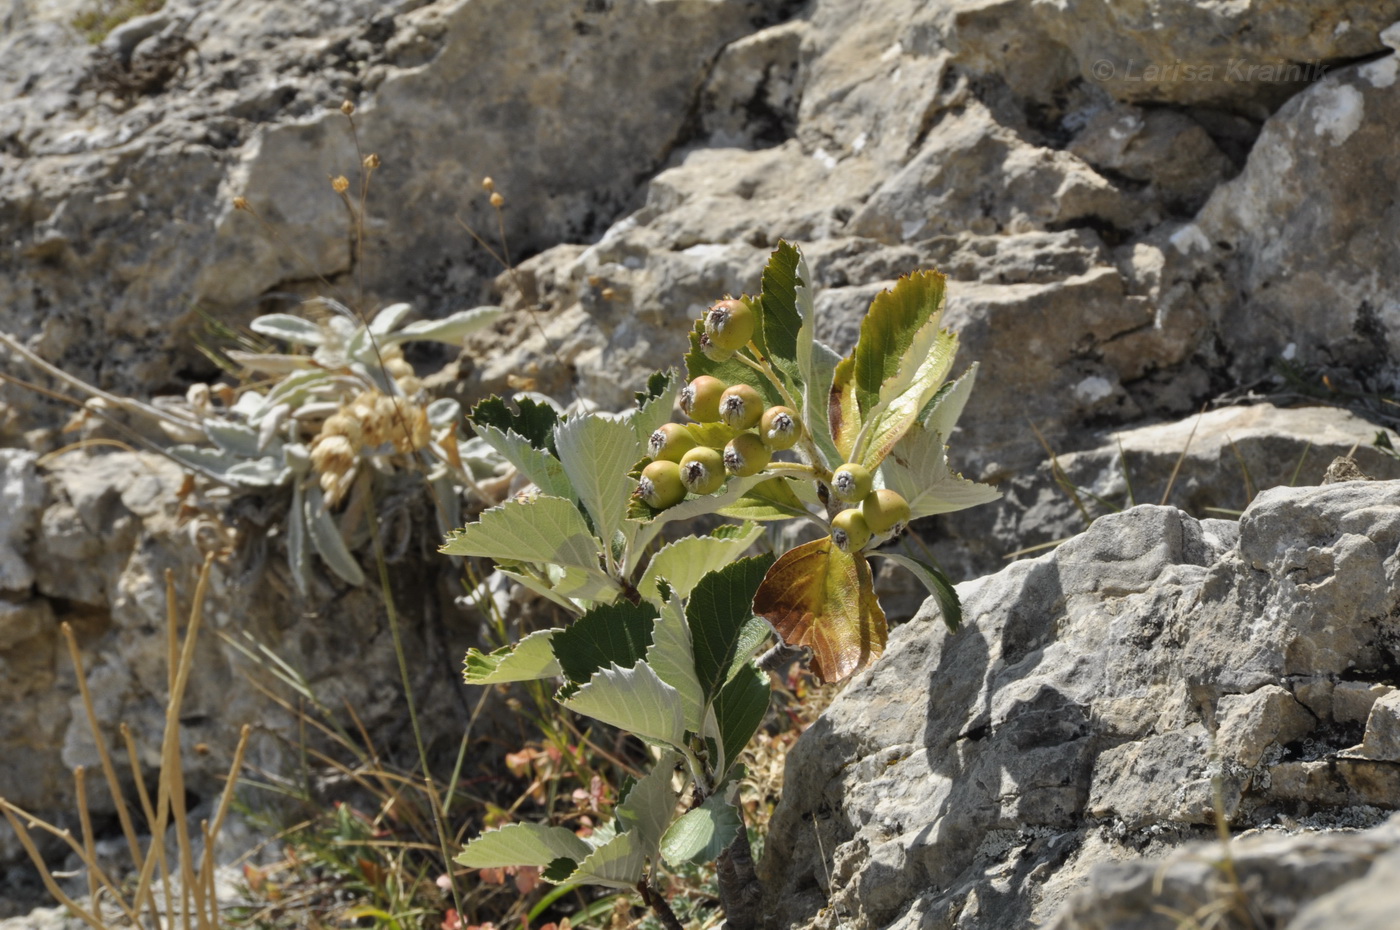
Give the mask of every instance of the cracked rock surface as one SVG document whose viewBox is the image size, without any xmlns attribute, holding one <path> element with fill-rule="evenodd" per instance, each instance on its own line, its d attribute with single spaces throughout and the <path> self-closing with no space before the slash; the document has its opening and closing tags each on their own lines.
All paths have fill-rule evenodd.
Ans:
<svg viewBox="0 0 1400 930">
<path fill-rule="evenodd" d="M 1318 488 L 1277 488 L 1260 494 L 1238 522 L 1193 519 L 1175 508 L 1146 505 L 1105 517 L 1051 553 L 960 586 L 967 626 L 949 636 L 931 604 L 892 634 L 888 651 L 874 667 L 856 678 L 792 751 L 763 866 L 770 888 L 772 928 L 998 928 L 1036 925 L 1052 918 L 1097 863 L 1163 853 L 1186 839 L 1212 837 L 1217 802 L 1235 831 L 1374 825 L 1400 805 L 1400 770 L 1391 759 L 1397 727 L 1391 685 L 1400 662 L 1400 482 L 1349 482 Z M 1104 921 L 1083 926 L 1126 928 L 1158 924 Z M 1090 886 L 1117 887 L 1104 877 Z"/>
</svg>

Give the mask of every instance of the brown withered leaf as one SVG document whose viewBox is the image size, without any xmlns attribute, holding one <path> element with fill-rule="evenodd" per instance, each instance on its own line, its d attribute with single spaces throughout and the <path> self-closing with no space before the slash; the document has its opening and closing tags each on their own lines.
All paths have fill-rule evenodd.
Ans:
<svg viewBox="0 0 1400 930">
<path fill-rule="evenodd" d="M 837 682 L 855 673 L 883 652 L 887 637 L 886 619 L 874 593 L 871 571 L 863 555 L 844 552 L 828 537 L 796 547 L 785 554 L 769 569 L 754 598 L 754 613 L 768 620 L 788 646 L 807 646 L 814 652 L 809 666 L 822 682 Z"/>
</svg>

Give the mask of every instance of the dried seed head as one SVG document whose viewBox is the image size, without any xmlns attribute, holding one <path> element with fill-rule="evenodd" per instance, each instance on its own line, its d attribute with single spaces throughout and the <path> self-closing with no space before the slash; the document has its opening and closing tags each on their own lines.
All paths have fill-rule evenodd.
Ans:
<svg viewBox="0 0 1400 930">
<path fill-rule="evenodd" d="M 504 197 L 498 192 L 493 192 L 490 197 L 491 206 L 498 209 L 504 205 L 505 201 Z"/>
<path fill-rule="evenodd" d="M 356 109 L 355 104 L 349 100 L 344 100 L 340 107 L 340 111 L 347 116 L 352 116 Z"/>
<path fill-rule="evenodd" d="M 331 435 L 321 434 L 314 443 L 311 452 L 312 464 L 318 472 L 338 475 L 343 474 L 355 466 L 358 456 L 348 437 L 341 435 Z"/>
<path fill-rule="evenodd" d="M 249 203 L 245 197 L 239 196 L 233 197 L 233 205 L 236 210 L 247 211 L 252 212 Z"/>
<path fill-rule="evenodd" d="M 342 175 L 332 178 L 332 187 L 335 192 L 339 194 L 344 194 L 349 188 L 350 184 L 349 179 Z"/>
<path fill-rule="evenodd" d="M 364 157 L 363 167 L 368 170 L 377 170 L 381 165 L 381 159 L 376 153 L 372 153 Z"/>
<path fill-rule="evenodd" d="M 487 176 L 482 179 L 481 185 L 484 190 L 489 192 L 494 191 L 495 187 L 493 179 L 489 176 Z"/>
</svg>

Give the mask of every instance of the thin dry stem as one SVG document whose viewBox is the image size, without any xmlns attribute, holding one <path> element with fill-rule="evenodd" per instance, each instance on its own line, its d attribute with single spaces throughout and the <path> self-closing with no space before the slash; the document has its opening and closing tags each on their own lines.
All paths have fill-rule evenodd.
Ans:
<svg viewBox="0 0 1400 930">
<path fill-rule="evenodd" d="M 82 663 L 81 653 L 71 624 L 64 622 L 61 627 L 75 670 L 76 681 L 98 753 L 103 773 L 108 783 L 122 830 L 130 849 L 133 861 L 138 869 L 142 867 L 144 860 L 137 837 L 113 763 L 100 727 Z"/>
</svg>

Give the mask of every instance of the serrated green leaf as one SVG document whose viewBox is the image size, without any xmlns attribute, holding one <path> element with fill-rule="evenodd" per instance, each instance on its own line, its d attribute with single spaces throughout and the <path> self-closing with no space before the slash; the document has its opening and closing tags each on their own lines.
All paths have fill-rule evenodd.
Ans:
<svg viewBox="0 0 1400 930">
<path fill-rule="evenodd" d="M 1002 493 L 991 486 L 972 481 L 957 474 L 948 465 L 945 445 L 941 436 L 916 424 L 904 436 L 880 466 L 879 475 L 881 485 L 902 495 L 910 504 L 911 520 L 931 515 L 956 511 L 999 499 Z"/>
<path fill-rule="evenodd" d="M 528 500 L 511 500 L 483 512 L 478 521 L 449 534 L 439 552 L 450 555 L 488 557 L 501 561 L 576 566 L 592 573 L 601 574 L 598 564 L 598 544 L 574 503 L 563 498 L 542 495 Z"/>
<path fill-rule="evenodd" d="M 761 280 L 761 296 L 757 307 L 758 317 L 755 342 L 773 365 L 788 376 L 789 382 L 797 382 L 799 377 L 797 354 L 798 337 L 802 322 L 797 306 L 798 269 L 801 256 L 797 249 L 785 241 L 779 241 L 765 266 Z M 794 383 L 793 387 L 800 389 L 800 384 Z"/>
<path fill-rule="evenodd" d="M 540 679 L 559 676 L 562 672 L 551 647 L 551 638 L 561 630 L 552 629 L 532 632 L 517 642 L 485 654 L 475 648 L 469 649 L 464 660 L 464 683 L 471 685 L 483 685 Z"/>
<path fill-rule="evenodd" d="M 876 550 L 870 554 L 892 561 L 910 571 L 922 583 L 937 602 L 946 626 L 950 632 L 957 632 L 962 624 L 962 613 L 960 599 L 950 579 L 938 568 L 908 556 L 891 552 Z"/>
<path fill-rule="evenodd" d="M 545 567 L 546 577 L 541 577 L 521 566 L 497 562 L 496 571 L 531 591 L 553 602 L 571 614 L 579 613 L 586 608 L 573 600 L 611 600 L 618 590 L 612 587 L 612 595 L 604 593 L 611 588 L 606 579 L 576 568 Z M 596 589 L 599 593 L 582 593 Z"/>
<path fill-rule="evenodd" d="M 598 538 L 610 547 L 627 516 L 631 494 L 635 486 L 627 474 L 642 455 L 642 446 L 631 424 L 624 420 L 595 415 L 581 415 L 570 418 L 555 428 L 556 451 L 571 484 L 590 515 Z"/>
<path fill-rule="evenodd" d="M 615 810 L 616 816 L 627 832 L 635 836 L 644 852 L 649 856 L 655 853 L 675 811 L 679 796 L 672 785 L 675 766 L 680 759 L 679 753 L 665 751 L 645 776 L 632 783 Z"/>
<path fill-rule="evenodd" d="M 693 650 L 689 629 L 682 611 L 679 597 L 672 595 L 661 604 L 661 612 L 654 625 L 651 636 L 652 642 L 645 655 L 645 661 L 665 683 L 675 688 L 681 700 L 686 730 L 699 733 L 704 720 L 706 696 L 696 674 Z"/>
<path fill-rule="evenodd" d="M 486 424 L 503 433 L 512 431 L 521 436 L 535 448 L 554 453 L 554 431 L 558 418 L 557 412 L 548 404 L 538 403 L 527 397 L 520 397 L 515 400 L 517 411 L 512 411 L 502 398 L 492 397 L 478 403 L 467 416 L 475 424 Z"/>
<path fill-rule="evenodd" d="M 667 831 L 661 842 L 661 853 L 672 867 L 677 867 L 686 862 L 706 862 L 715 858 L 734 841 L 743 827 L 742 820 L 736 808 L 720 794 L 710 796 L 701 806 L 688 812 L 676 821 Z"/>
<path fill-rule="evenodd" d="M 670 421 L 681 385 L 677 374 L 673 369 L 665 372 L 656 372 L 649 378 L 645 392 L 635 392 L 637 408 L 632 416 L 632 424 L 639 442 L 644 446 L 652 433 L 662 425 Z"/>
<path fill-rule="evenodd" d="M 918 342 L 933 343 L 926 334 L 921 341 L 919 335 L 932 321 L 935 333 L 942 309 L 946 278 L 936 271 L 922 271 L 900 278 L 892 288 L 880 292 L 874 299 L 862 323 L 858 340 L 853 352 L 856 395 L 862 413 L 866 414 L 881 401 L 881 392 L 889 382 L 898 385 L 895 394 L 902 394 L 913 379 L 911 361 L 916 368 L 927 351 L 927 346 L 916 355 L 909 355 Z M 902 376 L 901 368 L 911 368 Z"/>
<path fill-rule="evenodd" d="M 706 357 L 700 348 L 699 336 L 704 330 L 703 321 L 698 321 L 690 334 L 690 350 L 685 357 L 689 381 L 705 374 L 718 378 L 727 385 L 747 384 L 755 388 L 764 399 L 766 406 L 782 404 L 781 396 L 767 377 L 747 365 L 732 358 L 723 362 L 715 362 Z"/>
<path fill-rule="evenodd" d="M 456 312 L 442 319 L 417 321 L 395 332 L 385 334 L 380 340 L 384 345 L 410 341 L 433 341 L 460 347 L 466 336 L 490 325 L 504 314 L 504 309 L 500 307 L 485 306 Z"/>
<path fill-rule="evenodd" d="M 787 645 L 812 648 L 811 669 L 824 683 L 843 680 L 883 653 L 888 634 L 884 614 L 876 598 L 868 564 L 861 554 L 844 552 L 828 537 L 796 547 L 783 555 L 771 568 L 754 596 L 754 614 L 767 619 Z"/>
<path fill-rule="evenodd" d="M 551 452 L 535 447 L 527 439 L 513 430 L 502 432 L 492 425 L 482 422 L 475 425 L 478 436 L 509 462 L 526 478 L 537 485 L 544 494 L 573 500 L 577 496 L 561 462 Z"/>
<path fill-rule="evenodd" d="M 737 533 L 731 532 L 702 537 L 685 537 L 663 547 L 651 560 L 637 587 L 643 597 L 656 602 L 661 599 L 657 579 L 665 578 L 677 596 L 686 598 L 705 574 L 723 567 L 741 556 L 762 533 L 762 528 L 756 524 L 746 522 Z"/>
<path fill-rule="evenodd" d="M 325 340 L 325 335 L 320 326 L 313 322 L 287 314 L 269 314 L 253 319 L 249 325 L 254 332 L 296 344 L 311 346 L 321 346 Z"/>
<path fill-rule="evenodd" d="M 943 442 L 947 442 L 965 407 L 975 382 L 979 364 L 975 362 L 960 377 L 940 388 L 919 414 L 919 422 L 927 430 L 943 437 Z"/>
<path fill-rule="evenodd" d="M 830 470 L 846 460 L 839 455 L 832 431 L 829 404 L 835 369 L 840 360 L 838 353 L 815 339 L 816 320 L 812 276 L 804 257 L 799 256 L 794 293 L 801 323 L 795 346 L 798 377 L 803 384 L 801 397 L 796 398 L 801 406 L 800 410 L 812 440 L 824 460 L 823 464 Z"/>
<path fill-rule="evenodd" d="M 546 869 L 555 859 L 568 858 L 577 861 L 585 859 L 592 851 L 589 845 L 571 831 L 562 827 L 531 823 L 516 823 L 483 833 L 468 843 L 454 861 L 468 868 L 496 868 L 512 866 L 531 866 Z"/>
<path fill-rule="evenodd" d="M 763 722 L 771 697 L 771 685 L 767 674 L 750 664 L 743 667 L 717 694 L 713 706 L 723 754 L 723 771 L 719 772 L 720 779 L 731 768 Z"/>
<path fill-rule="evenodd" d="M 572 681 L 580 684 L 588 681 L 597 672 L 614 664 L 627 669 L 643 658 L 652 642 L 651 633 L 658 610 L 648 602 L 637 605 L 622 601 L 615 604 L 597 605 L 552 638 L 552 651 L 559 661 L 563 673 Z"/>
<path fill-rule="evenodd" d="M 569 709 L 648 740 L 680 748 L 684 747 L 685 720 L 682 702 L 676 689 L 662 681 L 646 662 L 639 662 L 629 670 L 615 665 L 597 672 L 589 681 L 563 702 Z"/>
<path fill-rule="evenodd" d="M 316 550 L 323 560 L 338 576 L 351 585 L 358 586 L 363 584 L 365 579 L 362 570 L 347 546 L 338 526 L 326 506 L 322 492 L 318 485 L 309 484 L 305 491 L 306 523 L 310 538 Z"/>
<path fill-rule="evenodd" d="M 785 478 L 773 478 L 756 485 L 734 502 L 716 511 L 719 515 L 735 519 L 759 521 L 775 521 L 809 516 L 811 512 L 794 490 L 794 483 L 804 488 L 812 488 L 811 482 L 798 482 Z"/>
<path fill-rule="evenodd" d="M 893 448 L 916 423 L 924 407 L 935 395 L 951 368 L 958 342 L 955 334 L 942 330 L 924 357 L 918 362 L 917 369 L 904 391 L 886 401 L 881 400 L 867 415 L 853 453 L 853 460 L 860 462 L 873 472 Z"/>
<path fill-rule="evenodd" d="M 736 642 L 734 657 L 726 674 L 726 680 L 730 680 L 747 666 L 760 646 L 773 634 L 773 630 L 766 620 L 754 616 L 740 629 Z"/>
<path fill-rule="evenodd" d="M 727 678 L 735 657 L 744 627 L 755 616 L 752 607 L 754 595 L 773 561 L 773 555 L 765 555 L 736 561 L 722 569 L 708 574 L 697 584 L 686 605 L 686 616 L 691 632 L 697 676 L 708 700 L 717 694 Z"/>
<path fill-rule="evenodd" d="M 630 890 L 634 890 L 642 876 L 646 863 L 646 851 L 639 839 L 629 831 L 615 836 L 597 848 L 579 863 L 578 867 L 565 881 L 569 884 L 596 884 Z"/>
</svg>

